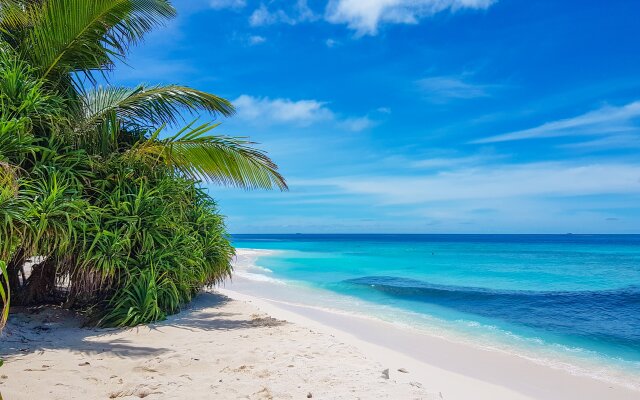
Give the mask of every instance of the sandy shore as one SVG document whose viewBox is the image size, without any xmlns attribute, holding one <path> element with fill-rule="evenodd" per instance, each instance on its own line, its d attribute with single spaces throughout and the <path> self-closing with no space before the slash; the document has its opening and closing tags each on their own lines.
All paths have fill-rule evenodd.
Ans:
<svg viewBox="0 0 640 400">
<path fill-rule="evenodd" d="M 300 325 L 274 319 L 262 313 L 253 305 L 213 293 L 207 293 L 198 297 L 189 309 L 161 323 L 124 330 L 104 330 L 80 328 L 78 319 L 63 310 L 48 310 L 35 314 L 14 314 L 2 337 L 0 352 L 5 359 L 5 365 L 0 368 L 0 391 L 6 400 L 21 399 L 98 399 L 121 398 L 195 399 L 357 399 L 440 399 L 439 394 L 430 393 L 419 383 L 407 379 L 397 380 L 396 375 L 411 375 L 390 371 L 391 379 L 383 378 L 384 366 L 366 356 L 355 347 L 334 337 Z"/>
<path fill-rule="evenodd" d="M 441 393 L 444 399 L 532 399 L 556 400 L 577 399 L 640 399 L 640 391 L 628 387 L 637 383 L 637 379 L 616 383 L 593 378 L 577 371 L 566 365 L 552 367 L 512 353 L 476 346 L 447 337 L 434 336 L 424 332 L 370 318 L 338 312 L 322 307 L 322 299 L 311 297 L 299 302 L 305 295 L 299 288 L 292 288 L 255 276 L 263 268 L 255 260 L 262 255 L 268 255 L 270 251 L 242 249 L 238 252 L 235 280 L 220 292 L 234 298 L 249 301 L 274 317 L 281 318 L 331 334 L 351 344 L 372 358 L 394 371 L 401 367 L 411 370 L 411 378 L 433 391 Z"/>
</svg>

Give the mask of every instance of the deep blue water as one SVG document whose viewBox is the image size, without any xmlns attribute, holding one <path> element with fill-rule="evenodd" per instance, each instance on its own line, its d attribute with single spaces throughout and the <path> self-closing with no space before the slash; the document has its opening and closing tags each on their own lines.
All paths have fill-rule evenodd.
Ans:
<svg viewBox="0 0 640 400">
<path fill-rule="evenodd" d="M 269 269 L 273 277 L 300 283 L 337 294 L 352 296 L 372 303 L 459 324 L 469 334 L 484 334 L 490 328 L 508 340 L 513 337 L 529 339 L 534 343 L 565 348 L 572 354 L 584 353 L 623 363 L 624 368 L 640 368 L 640 235 L 568 235 L 233 235 L 234 244 L 240 248 L 251 248 L 285 250 L 281 253 L 260 259 L 259 265 Z"/>
</svg>

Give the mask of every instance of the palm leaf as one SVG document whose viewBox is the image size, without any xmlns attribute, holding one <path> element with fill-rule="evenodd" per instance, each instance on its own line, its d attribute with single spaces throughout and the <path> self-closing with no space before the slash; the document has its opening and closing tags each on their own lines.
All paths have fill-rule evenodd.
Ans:
<svg viewBox="0 0 640 400">
<path fill-rule="evenodd" d="M 156 139 L 163 128 L 158 129 L 151 138 L 140 142 L 129 151 L 132 156 L 146 158 L 155 162 L 163 163 L 180 171 L 189 177 L 225 185 L 247 188 L 263 188 L 270 189 L 275 187 L 281 190 L 288 190 L 284 177 L 278 172 L 278 166 L 263 152 L 250 146 L 256 143 L 239 138 L 224 136 L 207 135 L 207 133 L 219 125 L 207 123 L 194 127 L 195 120 L 173 136 L 162 140 Z"/>
<path fill-rule="evenodd" d="M 92 80 L 92 72 L 110 66 L 115 59 L 122 58 L 130 45 L 139 41 L 146 33 L 166 19 L 175 15 L 175 10 L 167 0 L 44 0 L 40 6 L 31 8 L 29 18 L 33 25 L 29 30 L 27 37 L 21 46 L 23 54 L 30 58 L 34 66 L 39 68 L 43 77 L 50 80 L 63 77 L 70 72 L 78 71 L 83 72 Z"/>
<path fill-rule="evenodd" d="M 28 14 L 22 2 L 17 0 L 3 0 L 0 4 L 0 32 L 7 37 L 14 39 L 13 37 L 14 33 L 24 30 L 28 25 Z"/>
<path fill-rule="evenodd" d="M 148 86 L 140 85 L 134 88 L 110 87 L 99 87 L 91 91 L 82 97 L 83 108 L 82 125 L 86 127 L 94 126 L 107 121 L 112 115 L 123 122 L 145 126 L 158 126 L 162 124 L 169 124 L 173 125 L 184 121 L 181 113 L 185 111 L 194 114 L 200 109 L 215 114 L 219 113 L 228 116 L 234 113 L 234 108 L 229 101 L 209 93 L 187 87 L 175 85 L 161 86 Z"/>
</svg>

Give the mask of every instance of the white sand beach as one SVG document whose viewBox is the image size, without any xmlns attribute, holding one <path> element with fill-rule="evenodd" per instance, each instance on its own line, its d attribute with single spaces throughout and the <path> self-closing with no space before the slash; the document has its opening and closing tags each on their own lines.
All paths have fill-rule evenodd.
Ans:
<svg viewBox="0 0 640 400">
<path fill-rule="evenodd" d="M 494 399 L 636 399 L 640 394 L 629 389 L 535 364 L 526 360 L 406 331 L 383 322 L 278 303 L 232 290 L 239 285 L 232 283 L 225 288 L 203 294 L 187 309 L 161 323 L 124 330 L 81 328 L 80 320 L 67 311 L 52 309 L 13 315 L 3 335 L 0 350 L 6 364 L 0 370 L 0 391 L 5 399 L 102 399 L 113 398 L 206 399 Z M 239 263 L 250 262 L 256 253 L 240 251 Z M 243 266 L 239 265 L 235 281 L 242 280 Z"/>
<path fill-rule="evenodd" d="M 339 312 L 321 307 L 313 307 L 297 302 L 295 297 L 287 301 L 281 301 L 282 296 L 274 296 L 287 290 L 286 286 L 279 288 L 266 282 L 260 283 L 261 277 L 253 274 L 255 269 L 263 268 L 256 265 L 256 259 L 262 255 L 269 255 L 270 250 L 238 249 L 235 280 L 219 291 L 230 297 L 250 302 L 274 317 L 281 318 L 331 334 L 355 346 L 364 353 L 393 371 L 403 368 L 411 370 L 411 378 L 421 383 L 430 390 L 441 394 L 445 399 L 595 399 L 637 399 L 640 395 L 635 381 L 612 382 L 593 378 L 577 371 L 573 371 L 565 365 L 554 368 L 517 355 L 480 346 L 474 346 L 451 337 L 445 338 L 372 318 Z"/>
<path fill-rule="evenodd" d="M 14 314 L 3 336 L 0 350 L 6 362 L 0 370 L 0 391 L 5 399 L 114 399 L 118 398 L 197 399 L 299 399 L 304 398 L 343 399 L 440 399 L 439 395 L 430 392 L 398 371 L 390 371 L 390 380 L 383 377 L 385 366 L 374 361 L 353 346 L 334 337 L 304 326 L 274 319 L 260 312 L 255 306 L 214 293 L 200 295 L 190 308 L 162 323 L 125 330 L 102 330 L 81 328 L 72 316 L 61 310 L 45 310 L 38 314 Z"/>
</svg>

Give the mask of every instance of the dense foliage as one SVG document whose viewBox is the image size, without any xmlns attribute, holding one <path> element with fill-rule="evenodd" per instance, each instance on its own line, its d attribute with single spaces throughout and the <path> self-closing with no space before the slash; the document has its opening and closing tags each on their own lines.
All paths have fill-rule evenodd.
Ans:
<svg viewBox="0 0 640 400">
<path fill-rule="evenodd" d="M 0 0 L 0 273 L 0 297 L 3 303 L 0 326 L 5 322 L 9 303 L 22 305 L 54 303 L 91 310 L 100 324 L 114 326 L 132 325 L 161 319 L 191 299 L 203 286 L 216 284 L 230 275 L 233 250 L 214 202 L 199 185 L 200 180 L 249 188 L 287 188 L 274 163 L 248 141 L 210 134 L 215 124 L 186 123 L 182 116 L 201 112 L 227 116 L 234 112 L 230 102 L 211 94 L 178 85 L 123 88 L 97 82 L 108 82 L 108 70 L 149 31 L 176 13 L 167 0 Z M 177 128 L 176 134 L 166 135 L 167 126 Z"/>
</svg>

